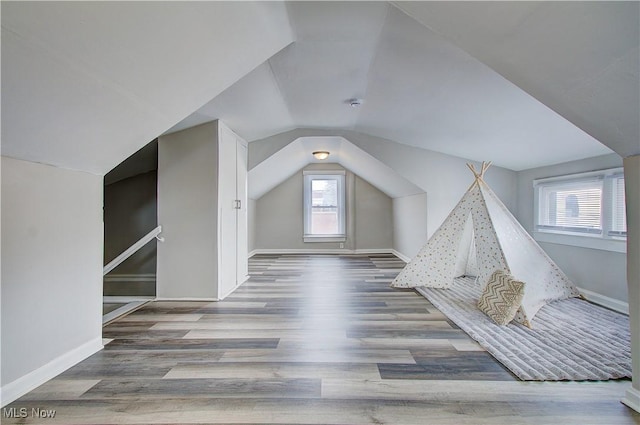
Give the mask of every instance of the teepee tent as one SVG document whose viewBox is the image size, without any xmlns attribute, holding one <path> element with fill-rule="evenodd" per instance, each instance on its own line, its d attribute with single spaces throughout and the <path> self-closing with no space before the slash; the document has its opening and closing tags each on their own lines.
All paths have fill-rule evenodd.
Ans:
<svg viewBox="0 0 640 425">
<path fill-rule="evenodd" d="M 423 286 L 437 288 L 448 288 L 455 278 L 464 275 L 477 275 L 479 284 L 484 285 L 495 270 L 503 270 L 518 280 L 525 282 L 525 292 L 519 312 L 515 320 L 529 326 L 532 318 L 546 303 L 556 300 L 579 296 L 578 290 L 567 277 L 523 228 L 484 181 L 483 176 L 491 163 L 484 163 L 478 173 L 473 166 L 467 164 L 475 176 L 475 180 L 463 197 L 427 243 L 393 281 L 392 286 L 405 288 Z"/>
</svg>

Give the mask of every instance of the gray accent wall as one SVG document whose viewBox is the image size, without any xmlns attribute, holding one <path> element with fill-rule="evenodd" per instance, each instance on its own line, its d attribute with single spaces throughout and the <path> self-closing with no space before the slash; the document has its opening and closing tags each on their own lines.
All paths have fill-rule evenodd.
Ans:
<svg viewBox="0 0 640 425">
<path fill-rule="evenodd" d="M 310 164 L 255 201 L 255 213 L 250 216 L 255 222 L 255 244 L 253 249 L 309 250 L 322 249 L 340 249 L 340 243 L 334 242 L 303 242 L 303 170 L 314 170 L 345 169 L 339 165 L 331 163 L 321 164 Z M 363 249 L 391 249 L 393 244 L 392 203 L 390 198 L 372 185 L 350 172 L 346 169 L 347 223 L 347 238 L 344 244 L 344 249 L 352 250 Z"/>
<path fill-rule="evenodd" d="M 1 199 L 2 205 L 2 271 L 1 337 L 2 391 L 4 397 L 31 389 L 30 385 L 39 384 L 101 348 L 102 316 L 102 258 L 103 246 L 102 197 L 103 177 L 88 173 L 62 169 L 51 166 L 2 157 L 1 163 L 2 181 Z"/>
<path fill-rule="evenodd" d="M 540 245 L 577 286 L 620 301 L 627 302 L 626 254 L 615 252 L 551 243 L 539 242 Z M 622 158 L 616 154 L 603 156 L 522 171 L 518 173 L 518 210 L 517 218 L 529 233 L 533 235 L 534 213 L 534 194 L 533 183 L 534 179 L 620 167 L 622 166 Z"/>
<path fill-rule="evenodd" d="M 117 181 L 104 187 L 104 264 L 108 263 L 157 226 L 157 172 L 154 170 Z M 130 277 L 138 275 L 156 275 L 156 268 L 157 242 L 153 241 L 147 244 L 107 275 L 104 291 L 104 295 L 155 295 L 155 282 L 152 278 L 148 281 L 107 279 L 119 275 L 126 275 Z"/>
<path fill-rule="evenodd" d="M 354 217 L 355 225 L 356 249 L 381 249 L 393 247 L 393 206 L 391 198 L 365 180 L 355 175 L 355 213 Z"/>
</svg>

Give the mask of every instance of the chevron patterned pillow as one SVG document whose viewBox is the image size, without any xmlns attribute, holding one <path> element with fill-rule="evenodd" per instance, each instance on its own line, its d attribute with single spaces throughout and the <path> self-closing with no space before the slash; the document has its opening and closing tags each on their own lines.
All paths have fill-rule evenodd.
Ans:
<svg viewBox="0 0 640 425">
<path fill-rule="evenodd" d="M 486 314 L 499 325 L 506 325 L 514 318 L 521 304 L 524 295 L 525 283 L 520 281 L 515 280 L 503 270 L 496 270 L 489 279 L 478 301 L 478 308 Z"/>
</svg>

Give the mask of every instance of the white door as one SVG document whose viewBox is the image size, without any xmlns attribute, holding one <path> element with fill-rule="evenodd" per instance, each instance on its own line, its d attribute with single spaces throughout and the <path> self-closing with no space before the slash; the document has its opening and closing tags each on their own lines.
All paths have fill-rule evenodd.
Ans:
<svg viewBox="0 0 640 425">
<path fill-rule="evenodd" d="M 219 232 L 218 236 L 219 242 L 219 253 L 218 274 L 219 278 L 218 289 L 218 298 L 226 297 L 236 286 L 237 254 L 236 242 L 237 238 L 237 216 L 236 176 L 236 136 L 223 126 L 220 125 L 218 141 L 219 148 L 218 168 L 218 184 Z"/>
<path fill-rule="evenodd" d="M 247 144 L 242 140 L 238 138 L 236 146 L 237 151 L 236 180 L 236 194 L 240 207 L 237 211 L 237 243 L 236 250 L 237 272 L 236 280 L 238 284 L 244 282 L 248 277 L 248 217 L 247 208 L 248 204 L 247 193 Z"/>
</svg>

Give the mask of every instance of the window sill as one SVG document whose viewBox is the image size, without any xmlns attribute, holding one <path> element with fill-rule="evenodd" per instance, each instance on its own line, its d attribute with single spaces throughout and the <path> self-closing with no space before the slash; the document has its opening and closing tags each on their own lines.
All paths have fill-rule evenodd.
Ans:
<svg viewBox="0 0 640 425">
<path fill-rule="evenodd" d="M 305 236 L 303 239 L 305 243 L 313 243 L 334 242 L 346 242 L 346 237 L 342 236 Z"/>
<path fill-rule="evenodd" d="M 539 242 L 551 243 L 556 244 L 600 250 L 622 253 L 626 253 L 626 240 L 606 239 L 590 236 L 575 235 L 553 232 L 546 232 L 534 231 L 534 239 Z"/>
</svg>

